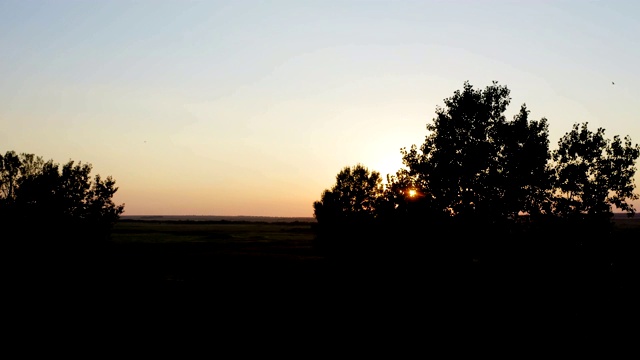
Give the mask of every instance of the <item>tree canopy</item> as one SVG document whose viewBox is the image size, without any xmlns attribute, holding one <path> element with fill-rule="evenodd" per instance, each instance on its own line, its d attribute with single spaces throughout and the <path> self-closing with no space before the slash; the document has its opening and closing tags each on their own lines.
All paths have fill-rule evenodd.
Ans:
<svg viewBox="0 0 640 360">
<path fill-rule="evenodd" d="M 118 189 L 113 178 L 109 176 L 104 178 L 99 175 L 91 176 L 92 164 L 70 161 L 62 165 L 32 154 L 18 154 L 13 151 L 7 151 L 4 155 L 0 154 L 0 216 L 4 230 L 11 230 L 15 240 L 24 239 L 41 242 L 50 241 L 54 237 L 60 235 L 60 239 L 75 240 L 103 238 L 108 235 L 112 227 L 124 210 L 124 204 L 116 205 L 112 199 Z"/>
<path fill-rule="evenodd" d="M 427 125 L 428 134 L 420 148 L 414 145 L 409 149 L 401 149 L 403 162 L 416 182 L 434 199 L 434 205 L 455 215 L 479 215 L 491 219 L 501 218 L 524 212 L 537 213 L 544 202 L 546 191 L 550 186 L 547 162 L 550 156 L 548 152 L 548 127 L 546 118 L 535 121 L 529 119 L 529 112 L 524 103 L 512 121 L 507 121 L 504 113 L 511 100 L 509 89 L 495 82 L 484 89 L 475 89 L 466 81 L 463 90 L 446 99 L 444 108 L 438 107 L 433 122 Z"/>
<path fill-rule="evenodd" d="M 406 219 L 428 221 L 432 219 L 451 219 L 489 224 L 504 224 L 526 215 L 532 219 L 553 218 L 609 218 L 615 207 L 633 217 L 635 210 L 630 201 L 638 199 L 634 184 L 635 164 L 640 154 L 640 145 L 634 145 L 629 137 L 614 136 L 612 140 L 605 138 L 604 129 L 588 130 L 587 123 L 577 124 L 560 139 L 556 150 L 550 151 L 548 123 L 547 118 L 531 119 L 527 104 L 522 104 L 518 113 L 510 120 L 504 115 L 511 101 L 509 89 L 495 81 L 483 89 L 474 88 L 467 80 L 462 88 L 444 100 L 444 107 L 436 107 L 436 117 L 426 125 L 427 133 L 423 144 L 400 149 L 404 167 L 392 175 L 387 175 L 387 184 L 381 185 L 378 173 L 359 165 L 353 169 L 346 167 L 338 174 L 336 183 L 333 188 L 322 193 L 322 199 L 314 203 L 315 216 L 320 226 L 358 217 L 364 213 L 368 219 Z"/>
<path fill-rule="evenodd" d="M 553 154 L 555 176 L 556 212 L 562 216 L 585 214 L 592 216 L 608 215 L 614 206 L 631 214 L 635 214 L 635 209 L 628 201 L 638 199 L 638 194 L 634 193 L 635 185 L 633 179 L 636 170 L 635 161 L 640 153 L 640 145 L 632 145 L 631 139 L 627 136 L 623 140 L 617 134 L 612 140 L 605 138 L 605 129 L 599 128 L 594 132 L 588 129 L 588 123 L 574 124 L 571 131 L 566 133 L 559 141 L 557 150 Z"/>
<path fill-rule="evenodd" d="M 336 176 L 336 183 L 331 189 L 325 190 L 322 194 L 321 199 L 313 203 L 314 215 L 319 221 L 325 221 L 337 223 L 369 221 L 375 218 L 381 196 L 383 191 L 382 180 L 379 172 L 370 170 L 362 164 L 344 167 Z"/>
</svg>

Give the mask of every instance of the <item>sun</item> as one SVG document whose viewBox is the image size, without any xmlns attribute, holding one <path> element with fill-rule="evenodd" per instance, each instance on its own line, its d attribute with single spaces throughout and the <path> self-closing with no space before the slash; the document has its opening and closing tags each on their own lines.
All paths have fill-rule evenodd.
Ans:
<svg viewBox="0 0 640 360">
<path fill-rule="evenodd" d="M 414 189 L 410 189 L 408 193 L 409 197 L 415 197 L 417 195 L 417 191 Z"/>
</svg>

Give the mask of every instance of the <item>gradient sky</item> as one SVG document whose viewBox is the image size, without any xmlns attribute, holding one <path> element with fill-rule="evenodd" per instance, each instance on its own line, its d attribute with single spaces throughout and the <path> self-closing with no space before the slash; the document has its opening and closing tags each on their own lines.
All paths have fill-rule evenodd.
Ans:
<svg viewBox="0 0 640 360">
<path fill-rule="evenodd" d="M 385 175 L 401 168 L 400 148 L 422 143 L 437 107 L 466 81 L 481 89 L 495 80 L 511 89 L 512 102 L 506 115 L 511 118 L 525 102 L 533 119 L 548 118 L 552 149 L 574 123 L 588 121 L 592 130 L 603 126 L 607 137 L 630 135 L 634 143 L 640 142 L 639 100 L 640 96 L 640 1 L 314 1 L 52 1 L 0 1 L 0 150 L 32 153 L 62 164 L 70 160 L 93 164 L 93 175 L 113 176 L 119 189 L 114 200 L 125 205 L 125 215 L 216 215 L 313 216 L 312 202 L 334 184 L 336 174 L 344 167 L 360 163 Z"/>
</svg>

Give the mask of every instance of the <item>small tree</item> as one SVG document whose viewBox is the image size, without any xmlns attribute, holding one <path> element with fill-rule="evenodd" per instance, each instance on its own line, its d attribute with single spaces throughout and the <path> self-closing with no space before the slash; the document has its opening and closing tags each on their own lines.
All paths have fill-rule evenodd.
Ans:
<svg viewBox="0 0 640 360">
<path fill-rule="evenodd" d="M 375 248 L 378 235 L 374 226 L 380 209 L 380 203 L 383 190 L 382 180 L 378 171 L 371 171 L 360 163 L 352 167 L 346 166 L 337 174 L 335 186 L 322 192 L 321 200 L 313 202 L 314 216 L 318 223 L 318 231 L 315 246 L 327 255 L 349 255 L 362 254 Z"/>
<path fill-rule="evenodd" d="M 564 135 L 558 143 L 558 149 L 553 152 L 556 189 L 556 201 L 555 212 L 562 217 L 571 217 L 587 215 L 591 218 L 610 218 L 613 206 L 627 212 L 629 216 L 633 216 L 635 212 L 633 205 L 627 201 L 638 199 L 638 194 L 634 193 L 635 186 L 633 178 L 636 170 L 635 163 L 640 154 L 640 144 L 633 145 L 628 135 L 623 140 L 617 135 L 611 140 L 605 138 L 605 132 L 604 128 L 599 128 L 594 132 L 588 129 L 588 123 L 574 124 L 572 130 Z"/>
<path fill-rule="evenodd" d="M 337 224 L 359 223 L 372 220 L 375 216 L 383 190 L 382 179 L 379 172 L 375 171 L 371 171 L 363 165 L 359 164 L 352 167 L 346 166 L 337 174 L 335 185 L 330 189 L 325 190 L 322 194 L 321 199 L 313 203 L 314 215 L 318 223 Z"/>
</svg>

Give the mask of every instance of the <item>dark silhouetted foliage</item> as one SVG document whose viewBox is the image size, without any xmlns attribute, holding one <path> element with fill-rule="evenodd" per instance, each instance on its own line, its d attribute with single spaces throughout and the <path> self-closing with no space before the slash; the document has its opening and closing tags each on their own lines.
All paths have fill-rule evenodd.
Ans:
<svg viewBox="0 0 640 360">
<path fill-rule="evenodd" d="M 370 171 L 363 165 L 359 164 L 352 167 L 345 167 L 336 175 L 336 184 L 329 190 L 325 190 L 321 196 L 321 200 L 314 202 L 314 215 L 319 223 L 330 222 L 365 222 L 375 218 L 378 207 L 378 201 L 383 190 L 382 183 L 382 179 L 378 171 Z"/>
<path fill-rule="evenodd" d="M 635 210 L 629 201 L 639 199 L 634 190 L 635 163 L 640 153 L 640 146 L 633 145 L 629 137 L 605 139 L 603 128 L 591 133 L 586 124 L 577 125 L 559 141 L 557 151 L 550 151 L 547 119 L 532 120 L 525 103 L 511 121 L 504 114 L 511 100 L 510 89 L 495 82 L 483 89 L 476 89 L 469 82 L 444 101 L 444 107 L 436 107 L 436 117 L 426 127 L 428 132 L 423 145 L 400 149 L 404 166 L 393 175 L 388 175 L 383 188 L 375 171 L 375 181 L 371 182 L 365 169 L 359 168 L 360 176 L 345 168 L 338 174 L 336 186 L 322 194 L 322 200 L 314 203 L 320 238 L 332 240 L 339 252 L 340 242 L 361 244 L 361 250 L 379 248 L 383 254 L 398 249 L 411 253 L 437 252 L 444 258 L 488 256 L 499 257 L 517 244 L 520 250 L 530 248 L 530 254 L 568 253 L 588 248 L 595 254 L 600 245 L 585 238 L 605 240 L 610 232 L 613 206 L 633 217 Z"/>
<path fill-rule="evenodd" d="M 378 171 L 371 171 L 361 163 L 356 165 L 344 167 L 337 175 L 335 185 L 322 193 L 321 199 L 313 204 L 315 218 L 318 222 L 319 235 L 318 246 L 328 251 L 334 251 L 334 246 L 338 246 L 344 251 L 347 247 L 358 248 L 361 246 L 349 241 L 368 237 L 378 213 L 380 205 L 381 196 L 383 192 L 382 179 Z"/>
<path fill-rule="evenodd" d="M 617 135 L 611 140 L 605 138 L 605 131 L 602 127 L 593 132 L 588 129 L 588 123 L 574 124 L 571 131 L 565 134 L 558 143 L 558 149 L 553 152 L 554 167 L 556 184 L 555 212 L 562 217 L 580 217 L 587 216 L 591 222 L 600 219 L 608 219 L 612 214 L 613 206 L 625 211 L 630 215 L 635 214 L 635 209 L 627 200 L 638 200 L 638 195 L 634 193 L 634 186 L 633 177 L 636 171 L 635 162 L 640 153 L 640 145 L 632 145 L 630 137 L 625 137 L 624 141 Z"/>
<path fill-rule="evenodd" d="M 94 241 L 105 240 L 124 209 L 124 204 L 118 205 L 114 204 L 113 197 L 117 189 L 115 182 L 111 177 L 102 178 L 99 174 L 92 178 L 90 174 L 93 167 L 89 164 L 70 161 L 61 166 L 51 160 L 45 161 L 40 157 L 30 154 L 17 154 L 13 151 L 7 151 L 4 156 L 0 155 L 0 218 L 8 235 L 7 242 L 51 247 L 69 245 L 80 245 Z"/>
<path fill-rule="evenodd" d="M 508 88 L 494 83 L 483 90 L 475 89 L 466 81 L 463 91 L 456 91 L 453 96 L 445 100 L 445 107 L 436 109 L 437 117 L 427 127 L 429 133 L 420 148 L 414 145 L 409 150 L 402 149 L 403 161 L 410 174 L 432 198 L 438 208 L 455 216 L 480 218 L 484 221 L 497 221 L 516 216 L 521 212 L 540 213 L 551 186 L 547 162 L 549 158 L 548 147 L 548 132 L 546 119 L 532 121 L 528 119 L 529 112 L 524 104 L 512 121 L 506 121 L 504 114 L 511 100 Z"/>
</svg>

